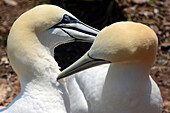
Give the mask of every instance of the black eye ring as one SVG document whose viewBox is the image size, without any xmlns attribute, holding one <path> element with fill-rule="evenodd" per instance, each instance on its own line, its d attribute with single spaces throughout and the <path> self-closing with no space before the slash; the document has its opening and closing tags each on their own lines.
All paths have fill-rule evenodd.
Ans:
<svg viewBox="0 0 170 113">
<path fill-rule="evenodd" d="M 63 16 L 63 21 L 62 19 L 61 23 L 76 23 L 80 22 L 76 19 L 66 14 Z"/>
<path fill-rule="evenodd" d="M 65 15 L 64 13 L 63 18 L 58 24 L 56 24 L 50 28 L 48 29 L 55 28 L 62 27 L 57 25 L 63 24 L 64 26 L 64 24 L 77 23 L 82 23 L 80 21 L 66 14 Z"/>
<path fill-rule="evenodd" d="M 68 23 L 70 23 L 71 20 L 69 16 L 65 14 L 63 18 L 63 22 Z"/>
</svg>

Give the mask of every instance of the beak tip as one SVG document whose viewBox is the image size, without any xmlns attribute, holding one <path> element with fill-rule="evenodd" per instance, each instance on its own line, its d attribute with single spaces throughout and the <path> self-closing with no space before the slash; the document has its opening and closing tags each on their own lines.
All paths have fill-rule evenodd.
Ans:
<svg viewBox="0 0 170 113">
<path fill-rule="evenodd" d="M 57 81 L 60 79 L 57 77 L 56 80 Z"/>
</svg>

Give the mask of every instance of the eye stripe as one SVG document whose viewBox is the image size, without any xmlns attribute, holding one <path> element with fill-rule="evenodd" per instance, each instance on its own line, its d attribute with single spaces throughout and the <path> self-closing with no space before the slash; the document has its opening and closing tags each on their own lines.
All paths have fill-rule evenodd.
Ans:
<svg viewBox="0 0 170 113">
<path fill-rule="evenodd" d="M 57 28 L 65 28 L 74 30 L 90 35 L 95 36 L 98 34 L 91 32 L 89 32 L 85 30 L 75 27 L 77 26 L 72 26 L 72 22 L 74 24 L 80 24 L 90 29 L 94 29 L 93 30 L 98 32 L 98 31 L 91 27 L 76 19 L 71 17 L 72 16 L 70 16 L 66 14 L 62 17 L 64 18 L 57 24 L 56 24 L 50 28 L 48 29 Z"/>
<path fill-rule="evenodd" d="M 59 26 L 57 25 L 64 24 L 75 23 L 79 23 L 79 21 L 78 20 L 71 17 L 66 14 L 62 17 L 64 18 L 57 24 L 56 24 L 50 28 L 48 29 L 54 28 L 58 28 Z"/>
<path fill-rule="evenodd" d="M 63 17 L 62 21 L 59 23 L 77 23 L 78 21 L 78 20 L 71 17 L 66 14 L 63 16 Z"/>
<path fill-rule="evenodd" d="M 75 27 L 57 27 L 59 28 L 63 28 L 75 30 L 83 33 L 91 35 L 96 36 L 97 34 L 83 30 Z"/>
</svg>

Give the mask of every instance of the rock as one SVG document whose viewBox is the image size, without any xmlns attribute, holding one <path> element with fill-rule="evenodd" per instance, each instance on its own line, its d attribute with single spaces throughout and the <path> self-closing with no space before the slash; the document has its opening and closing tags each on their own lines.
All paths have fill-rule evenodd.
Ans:
<svg viewBox="0 0 170 113">
<path fill-rule="evenodd" d="M 1 84 L 0 87 L 0 93 L 1 91 L 0 96 L 0 103 L 2 103 L 5 99 L 8 94 L 9 91 L 11 91 L 11 88 L 6 84 Z"/>
<path fill-rule="evenodd" d="M 8 58 L 6 57 L 2 57 L 1 60 L 0 64 L 4 63 L 5 64 L 9 64 Z"/>
<path fill-rule="evenodd" d="M 8 26 L 8 25 L 7 21 L 5 21 L 1 24 L 4 26 Z"/>
<path fill-rule="evenodd" d="M 0 31 L 3 33 L 7 32 L 7 30 L 4 26 L 0 26 Z"/>
<path fill-rule="evenodd" d="M 0 35 L 0 42 L 3 38 L 2 35 L 1 37 Z"/>
<path fill-rule="evenodd" d="M 160 1 L 156 1 L 155 4 L 159 6 L 163 6 L 164 4 L 164 2 Z"/>
<path fill-rule="evenodd" d="M 165 34 L 166 37 L 169 37 L 170 35 L 169 31 L 168 33 L 167 31 Z"/>
<path fill-rule="evenodd" d="M 159 10 L 158 9 L 154 9 L 154 13 L 157 14 L 159 13 Z"/>
<path fill-rule="evenodd" d="M 162 51 L 166 51 L 170 50 L 170 43 L 162 43 L 161 45 L 161 49 Z"/>
<path fill-rule="evenodd" d="M 17 6 L 18 4 L 16 1 L 12 0 L 3 0 L 5 4 L 6 3 L 8 5 L 13 6 Z"/>
<path fill-rule="evenodd" d="M 148 11 L 145 11 L 144 14 L 144 16 L 149 17 L 153 17 L 153 13 Z"/>
<path fill-rule="evenodd" d="M 141 4 L 151 1 L 149 0 L 132 0 L 132 2 L 137 4 Z"/>
<path fill-rule="evenodd" d="M 164 107 L 167 108 L 167 109 L 164 109 L 166 110 L 162 113 L 170 113 L 170 108 L 168 109 L 168 108 L 170 105 L 170 101 L 165 100 L 163 104 Z"/>
</svg>

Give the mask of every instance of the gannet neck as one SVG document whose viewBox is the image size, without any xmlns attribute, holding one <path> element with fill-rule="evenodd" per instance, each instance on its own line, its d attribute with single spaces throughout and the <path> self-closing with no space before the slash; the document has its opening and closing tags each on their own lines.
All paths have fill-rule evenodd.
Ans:
<svg viewBox="0 0 170 113">
<path fill-rule="evenodd" d="M 111 63 L 109 68 L 109 72 L 111 72 L 114 76 L 115 77 L 120 76 L 118 75 L 122 76 L 122 77 L 127 75 L 128 74 L 130 75 L 128 76 L 133 76 L 138 75 L 136 76 L 140 75 L 138 76 L 143 75 L 147 76 L 149 75 L 150 67 L 146 67 L 148 66 L 140 63 L 125 63 L 119 62 L 121 63 Z"/>
<path fill-rule="evenodd" d="M 13 109 L 19 112 L 24 110 L 21 110 L 19 105 L 23 104 L 24 105 L 29 107 L 25 108 L 22 109 L 28 109 L 37 111 L 37 107 L 34 108 L 30 107 L 36 103 L 36 105 L 41 107 L 40 111 L 41 110 L 45 110 L 43 112 L 47 110 L 49 112 L 59 112 L 64 113 L 69 112 L 69 106 L 67 105 L 69 102 L 67 95 L 67 91 L 65 90 L 63 85 L 57 82 L 56 83 L 56 78 L 60 72 L 58 64 L 56 63 L 49 50 L 40 43 L 36 35 L 33 33 L 28 32 L 28 36 L 27 33 L 25 35 L 21 35 L 25 37 L 18 37 L 22 34 L 16 36 L 15 32 L 11 31 L 8 40 L 8 56 L 10 60 L 10 62 L 13 68 L 19 77 L 21 86 L 21 92 L 9 106 L 9 111 Z M 25 104 L 28 103 L 30 104 L 30 106 Z M 20 40 L 17 39 L 22 39 Z M 50 108 L 47 107 L 52 107 Z"/>
<path fill-rule="evenodd" d="M 108 81 L 108 83 L 112 84 L 116 84 L 122 87 L 122 88 L 129 87 L 138 89 L 138 84 L 142 86 L 143 85 L 144 85 L 146 81 L 149 77 L 149 73 L 150 67 L 148 67 L 142 64 L 138 63 L 111 63 L 109 68 L 106 81 Z M 113 85 L 112 85 L 113 87 L 115 86 Z M 120 84 L 123 83 L 122 85 Z M 132 86 L 129 86 L 130 85 Z"/>
<path fill-rule="evenodd" d="M 12 66 L 16 72 L 19 76 L 24 76 L 25 79 L 29 80 L 27 73 L 30 76 L 37 76 L 42 74 L 48 71 L 45 71 L 46 67 L 47 69 L 51 69 L 51 72 L 55 73 L 53 72 L 59 73 L 59 68 L 53 57 L 51 56 L 50 51 L 41 44 L 38 39 L 34 32 L 26 31 L 25 30 L 23 35 L 23 32 L 18 34 L 18 32 L 16 31 L 11 31 L 9 35 L 7 49 L 8 55 Z M 21 67 L 22 65 L 22 69 L 20 69 Z M 32 79 L 31 77 L 30 80 Z M 36 72 L 38 73 L 35 73 Z"/>
<path fill-rule="evenodd" d="M 126 110 L 126 113 L 138 113 L 136 112 L 144 113 L 142 112 L 148 113 L 152 112 L 153 113 L 157 113 L 161 112 L 162 101 L 161 98 L 159 89 L 155 83 L 149 75 L 149 73 L 150 67 L 147 67 L 142 64 L 136 63 L 112 63 L 109 68 L 103 88 L 102 96 L 100 101 L 99 103 L 99 107 L 97 104 L 98 113 L 108 112 L 109 111 L 114 113 L 113 111 L 121 113 L 124 113 Z M 108 103 L 112 103 L 111 105 Z M 101 106 L 105 106 L 104 108 Z M 145 109 L 141 109 L 141 107 L 143 108 Z M 109 98 L 112 97 L 112 99 Z"/>
<path fill-rule="evenodd" d="M 37 39 L 36 35 L 32 33 L 33 34 L 30 33 L 29 35 L 25 35 L 24 39 L 25 39 L 24 43 L 20 43 L 20 41 L 16 41 L 16 38 L 11 38 L 9 34 L 10 39 L 9 37 L 8 42 L 8 54 L 10 61 L 11 64 L 14 69 L 19 77 L 22 91 L 28 90 L 27 91 L 27 92 L 31 92 L 31 90 L 39 90 L 40 88 L 44 88 L 50 89 L 48 88 L 53 88 L 53 84 L 57 83 L 56 82 L 56 80 L 55 80 L 59 73 L 60 73 L 58 65 L 53 58 L 50 53 Z M 34 89 L 32 88 L 34 85 Z"/>
</svg>

